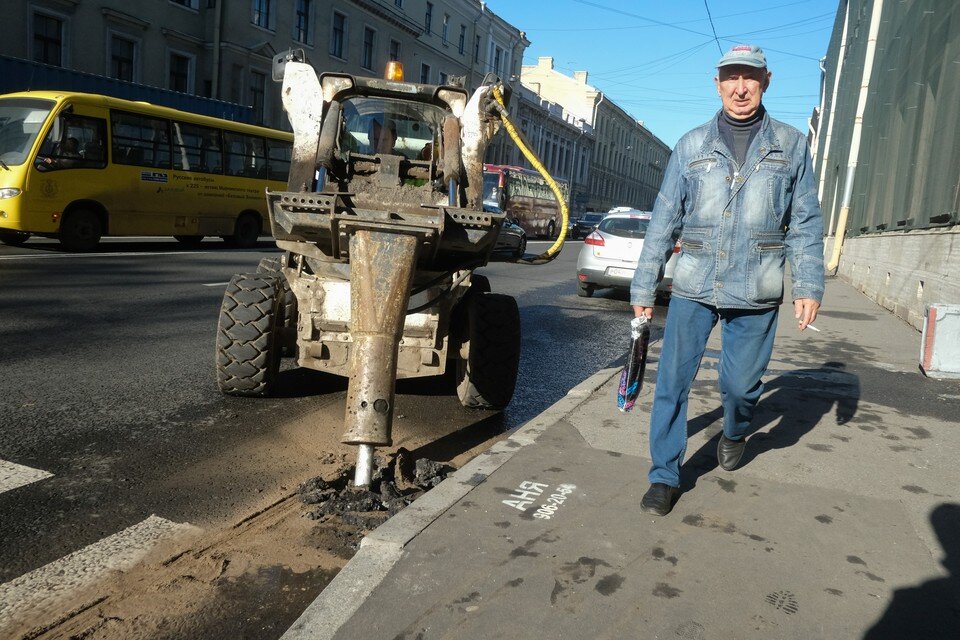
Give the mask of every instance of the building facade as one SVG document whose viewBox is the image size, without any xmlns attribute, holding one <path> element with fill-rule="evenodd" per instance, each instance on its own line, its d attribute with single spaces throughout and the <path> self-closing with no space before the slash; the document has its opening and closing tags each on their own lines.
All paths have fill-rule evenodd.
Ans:
<svg viewBox="0 0 960 640">
<path fill-rule="evenodd" d="M 521 86 L 515 97 L 515 124 L 519 127 L 530 146 L 553 177 L 567 182 L 569 191 L 569 205 L 571 215 L 584 212 L 587 202 L 589 169 L 594 145 L 594 134 L 591 126 L 564 109 L 562 105 L 545 100 L 529 88 Z M 520 150 L 514 145 L 510 145 L 505 164 L 532 168 Z"/>
<path fill-rule="evenodd" d="M 562 105 L 575 122 L 582 122 L 592 128 L 594 139 L 585 188 L 574 195 L 574 202 L 581 210 L 606 211 L 616 206 L 628 206 L 643 210 L 652 209 L 670 153 L 670 148 L 645 127 L 612 101 L 603 92 L 587 83 L 588 75 L 587 71 L 578 71 L 571 77 L 555 70 L 553 57 L 541 57 L 536 66 L 522 66 L 521 79 L 523 85 L 544 99 Z"/>
<path fill-rule="evenodd" d="M 530 44 L 523 33 L 475 0 L 153 0 L 26 0 L 5 3 L 7 23 L 27 25 L 25 29 L 12 29 L 0 43 L 0 54 L 138 83 L 253 106 L 256 122 L 277 128 L 289 128 L 281 107 L 279 87 L 271 81 L 272 56 L 290 48 L 305 50 L 308 61 L 318 70 L 381 76 L 388 60 L 402 61 L 408 81 L 442 84 L 459 75 L 469 89 L 478 86 L 486 73 L 494 72 L 507 82 L 519 77 L 523 50 Z"/>
<path fill-rule="evenodd" d="M 828 267 L 890 311 L 920 329 L 930 304 L 960 302 L 960 127 L 960 74 L 956 73 L 960 52 L 960 3 L 906 3 L 889 0 L 844 0 L 839 6 L 830 45 L 826 55 L 820 114 L 813 145 L 816 155 L 815 170 L 825 223 Z"/>
</svg>

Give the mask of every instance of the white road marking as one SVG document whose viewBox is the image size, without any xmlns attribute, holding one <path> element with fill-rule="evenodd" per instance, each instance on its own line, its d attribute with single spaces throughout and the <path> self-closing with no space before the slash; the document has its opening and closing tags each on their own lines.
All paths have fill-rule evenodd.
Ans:
<svg viewBox="0 0 960 640">
<path fill-rule="evenodd" d="M 2 493 L 46 478 L 53 477 L 51 473 L 10 462 L 0 459 L 0 493 Z"/>
<path fill-rule="evenodd" d="M 0 586 L 0 629 L 13 622 L 15 615 L 18 622 L 31 618 L 31 612 L 39 612 L 50 606 L 66 600 L 79 590 L 90 587 L 114 571 L 120 571 L 130 568 L 160 542 L 173 536 L 199 532 L 198 528 L 186 523 L 177 523 L 152 515 L 145 520 Z"/>
<path fill-rule="evenodd" d="M 229 284 L 229 280 L 225 282 L 211 283 L 203 283 L 202 286 L 209 287 L 216 287 L 225 286 Z"/>
</svg>

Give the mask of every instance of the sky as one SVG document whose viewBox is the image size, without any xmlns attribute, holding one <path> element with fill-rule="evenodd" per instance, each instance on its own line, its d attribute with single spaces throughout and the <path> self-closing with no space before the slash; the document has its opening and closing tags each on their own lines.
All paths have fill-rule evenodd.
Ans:
<svg viewBox="0 0 960 640">
<path fill-rule="evenodd" d="M 720 56 L 736 44 L 755 44 L 764 49 L 773 78 L 763 101 L 771 116 L 806 131 L 811 110 L 820 103 L 820 59 L 826 54 L 839 1 L 835 0 L 487 0 L 487 7 L 525 33 L 531 43 L 524 53 L 523 65 L 535 65 L 539 56 L 553 56 L 555 69 L 567 75 L 579 70 L 589 71 L 588 83 L 598 88 L 672 148 L 684 133 L 710 119 L 721 106 L 713 81 Z"/>
</svg>

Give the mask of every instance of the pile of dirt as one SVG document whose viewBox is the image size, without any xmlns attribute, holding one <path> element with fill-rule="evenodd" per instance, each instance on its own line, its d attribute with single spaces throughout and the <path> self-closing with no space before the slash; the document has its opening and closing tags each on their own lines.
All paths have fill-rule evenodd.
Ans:
<svg viewBox="0 0 960 640">
<path fill-rule="evenodd" d="M 297 492 L 300 502 L 311 507 L 303 516 L 321 523 L 327 523 L 334 519 L 362 530 L 372 530 L 407 506 L 424 492 L 438 485 L 454 470 L 451 466 L 424 458 L 413 460 L 409 451 L 400 447 L 397 452 L 385 458 L 374 457 L 374 472 L 369 486 L 359 487 L 351 485 L 355 470 L 354 466 L 342 465 L 333 474 L 313 478 L 301 484 Z"/>
</svg>

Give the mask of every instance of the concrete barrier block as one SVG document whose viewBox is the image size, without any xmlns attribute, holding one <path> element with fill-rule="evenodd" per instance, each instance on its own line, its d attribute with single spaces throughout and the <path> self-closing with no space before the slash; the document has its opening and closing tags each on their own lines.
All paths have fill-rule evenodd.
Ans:
<svg viewBox="0 0 960 640">
<path fill-rule="evenodd" d="M 934 378 L 960 378 L 960 304 L 935 304 L 928 307 L 922 330 L 920 360 L 920 366 L 925 375 Z"/>
</svg>

